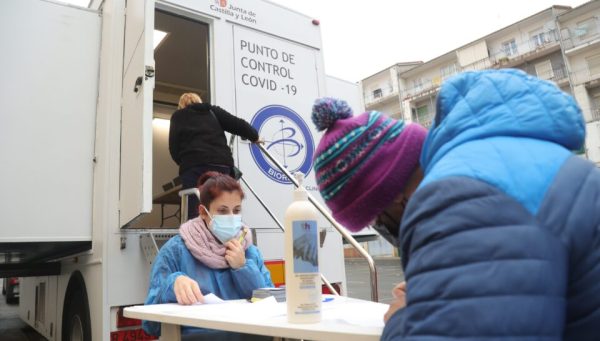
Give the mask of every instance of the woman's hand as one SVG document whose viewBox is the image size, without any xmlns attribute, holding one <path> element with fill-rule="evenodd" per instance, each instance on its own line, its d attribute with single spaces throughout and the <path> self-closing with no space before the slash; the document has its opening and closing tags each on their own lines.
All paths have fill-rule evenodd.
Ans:
<svg viewBox="0 0 600 341">
<path fill-rule="evenodd" d="M 257 140 L 252 142 L 254 144 L 264 144 L 265 142 L 263 138 L 259 137 Z"/>
<path fill-rule="evenodd" d="M 406 305 L 406 282 L 404 281 L 397 285 L 393 288 L 392 293 L 394 298 L 388 310 L 384 316 L 384 322 L 386 323 L 396 311 L 405 307 Z"/>
<path fill-rule="evenodd" d="M 236 269 L 240 268 L 244 266 L 246 262 L 245 255 L 245 251 L 241 243 L 237 239 L 233 239 L 228 241 L 225 245 L 227 249 L 225 256 L 225 260 L 227 261 L 231 268 Z"/>
<path fill-rule="evenodd" d="M 204 300 L 203 296 L 200 290 L 198 283 L 194 280 L 186 276 L 182 275 L 177 277 L 174 283 L 174 290 L 176 297 L 178 303 L 184 305 L 190 305 L 199 302 L 203 302 Z"/>
</svg>

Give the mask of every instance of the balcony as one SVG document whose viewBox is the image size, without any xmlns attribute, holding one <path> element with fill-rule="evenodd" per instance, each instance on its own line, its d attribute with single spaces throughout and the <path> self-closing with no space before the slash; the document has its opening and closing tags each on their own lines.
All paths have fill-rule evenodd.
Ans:
<svg viewBox="0 0 600 341">
<path fill-rule="evenodd" d="M 477 61 L 470 64 L 466 65 L 462 68 L 462 71 L 473 71 L 484 70 L 492 68 L 492 60 L 488 57 L 485 58 Z"/>
<path fill-rule="evenodd" d="M 577 52 L 581 52 L 600 43 L 600 27 L 598 18 L 593 17 L 575 27 L 569 27 L 566 31 L 568 35 L 566 38 L 563 38 L 563 44 L 567 55 L 576 53 Z"/>
<path fill-rule="evenodd" d="M 510 68 L 528 61 L 530 61 L 560 49 L 559 38 L 556 30 L 550 30 L 531 37 L 529 41 L 513 45 L 509 48 L 502 48 L 490 51 L 490 60 L 493 68 Z"/>
<path fill-rule="evenodd" d="M 592 88 L 597 86 L 599 82 L 600 78 L 600 70 L 591 70 L 587 67 L 586 67 L 571 71 L 573 85 L 578 85 L 585 84 L 586 88 Z"/>
<path fill-rule="evenodd" d="M 393 87 L 388 87 L 384 88 L 380 88 L 364 96 L 365 106 L 367 107 L 381 103 L 392 99 L 399 94 L 397 88 Z"/>
<path fill-rule="evenodd" d="M 555 68 L 545 73 L 543 73 L 537 74 L 537 77 L 541 79 L 552 81 L 558 85 L 562 85 L 567 82 L 568 82 L 568 74 L 565 68 L 563 67 L 559 67 L 561 68 Z"/>
<path fill-rule="evenodd" d="M 436 94 L 439 88 L 443 81 L 447 77 L 443 78 L 440 76 L 438 76 L 429 80 L 425 80 L 418 84 L 418 85 L 411 88 L 407 89 L 406 94 L 404 100 L 413 100 L 433 94 Z"/>
</svg>

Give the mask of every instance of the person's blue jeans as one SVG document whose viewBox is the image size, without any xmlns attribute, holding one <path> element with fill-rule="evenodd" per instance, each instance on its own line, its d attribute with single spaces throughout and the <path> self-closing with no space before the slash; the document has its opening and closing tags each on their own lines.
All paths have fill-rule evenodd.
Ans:
<svg viewBox="0 0 600 341">
<path fill-rule="evenodd" d="M 198 181 L 201 175 L 209 171 L 214 171 L 229 175 L 230 175 L 231 171 L 231 167 L 223 165 L 200 165 L 187 170 L 179 176 L 181 180 L 182 188 L 183 189 L 195 188 L 198 187 Z M 188 219 L 193 219 L 199 215 L 199 200 L 194 196 L 189 196 L 188 203 Z"/>
</svg>

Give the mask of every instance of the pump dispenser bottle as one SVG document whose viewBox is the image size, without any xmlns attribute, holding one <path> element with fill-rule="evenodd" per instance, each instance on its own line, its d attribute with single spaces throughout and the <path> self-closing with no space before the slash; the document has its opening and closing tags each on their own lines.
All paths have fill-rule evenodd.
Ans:
<svg viewBox="0 0 600 341">
<path fill-rule="evenodd" d="M 321 291 L 319 265 L 319 243 L 317 227 L 317 211 L 308 199 L 308 195 L 302 184 L 305 175 L 297 171 L 294 175 L 300 186 L 293 192 L 293 201 L 285 213 L 285 266 L 286 296 L 288 323 L 315 323 L 321 321 Z"/>
</svg>

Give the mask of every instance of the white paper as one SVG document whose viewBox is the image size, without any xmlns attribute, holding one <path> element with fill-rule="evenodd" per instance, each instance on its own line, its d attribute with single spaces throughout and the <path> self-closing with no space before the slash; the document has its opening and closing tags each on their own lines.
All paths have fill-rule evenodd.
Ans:
<svg viewBox="0 0 600 341">
<path fill-rule="evenodd" d="M 239 318 L 249 319 L 256 320 L 261 320 L 270 319 L 279 316 L 284 316 L 287 312 L 285 303 L 280 303 L 276 301 L 275 297 L 270 296 L 254 303 L 244 304 L 246 305 L 240 305 L 236 310 L 231 312 L 230 315 Z"/>
<path fill-rule="evenodd" d="M 277 302 L 274 296 L 269 296 L 254 303 L 252 303 L 256 306 L 265 306 L 270 305 L 277 304 Z"/>
<path fill-rule="evenodd" d="M 345 304 L 337 306 L 335 305 L 328 309 L 323 309 L 323 315 L 324 319 L 332 319 L 342 321 L 351 325 L 367 327 L 384 327 L 383 316 L 390 306 L 386 304 L 380 304 L 366 305 L 358 303 L 349 302 Z M 322 305 L 326 307 L 326 303 Z"/>
<path fill-rule="evenodd" d="M 226 302 L 220 298 L 212 293 L 208 293 L 210 294 L 204 295 L 204 302 L 198 302 L 193 305 L 210 304 L 220 304 Z"/>
</svg>

